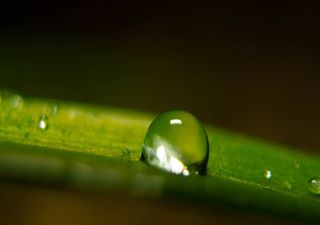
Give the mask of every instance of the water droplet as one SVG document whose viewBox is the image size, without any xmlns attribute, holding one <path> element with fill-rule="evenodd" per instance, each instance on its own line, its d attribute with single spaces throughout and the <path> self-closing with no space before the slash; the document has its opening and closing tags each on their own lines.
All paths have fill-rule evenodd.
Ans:
<svg viewBox="0 0 320 225">
<path fill-rule="evenodd" d="M 5 105 L 7 109 L 14 108 L 22 108 L 23 104 L 23 98 L 19 95 L 11 91 L 6 91 L 0 91 L 0 103 Z"/>
<path fill-rule="evenodd" d="M 53 104 L 51 110 L 51 115 L 54 116 L 57 114 L 59 106 L 57 105 L 59 104 Z"/>
<path fill-rule="evenodd" d="M 207 136 L 205 129 L 193 115 L 184 111 L 171 111 L 162 114 L 153 120 L 147 131 L 144 142 L 142 154 L 142 160 L 145 160 L 148 164 L 173 173 L 187 176 L 191 174 L 204 174 L 206 170 L 206 166 L 209 154 L 209 148 Z"/>
<path fill-rule="evenodd" d="M 311 193 L 319 195 L 320 193 L 320 179 L 317 177 L 313 177 L 315 178 L 311 178 L 308 182 L 308 189 Z"/>
<path fill-rule="evenodd" d="M 23 98 L 19 95 L 13 92 L 9 91 L 1 91 L 0 94 L 0 103 L 2 103 L 2 102 L 6 105 L 15 108 L 21 108 L 23 105 Z"/>
<path fill-rule="evenodd" d="M 46 115 L 42 114 L 43 115 L 40 115 L 38 124 L 38 128 L 44 130 L 46 130 L 48 127 L 48 117 Z"/>
<path fill-rule="evenodd" d="M 272 177 L 272 171 L 268 169 L 267 168 L 264 172 L 264 177 L 267 179 L 271 179 Z"/>
<path fill-rule="evenodd" d="M 79 115 L 79 111 L 72 109 L 69 111 L 69 116 L 72 120 L 73 119 Z"/>
<path fill-rule="evenodd" d="M 128 148 L 124 148 L 121 155 L 121 159 L 128 160 L 130 160 L 131 155 L 129 149 Z"/>
<path fill-rule="evenodd" d="M 292 188 L 291 183 L 286 180 L 283 182 L 283 184 L 286 188 L 291 189 Z"/>
<path fill-rule="evenodd" d="M 18 95 L 14 95 L 11 97 L 11 101 L 13 108 L 21 108 L 23 105 L 23 98 L 20 96 Z"/>
</svg>

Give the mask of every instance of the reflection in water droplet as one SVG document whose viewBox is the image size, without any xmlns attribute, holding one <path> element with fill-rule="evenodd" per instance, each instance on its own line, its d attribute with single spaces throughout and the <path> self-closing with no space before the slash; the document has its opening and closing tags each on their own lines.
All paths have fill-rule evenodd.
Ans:
<svg viewBox="0 0 320 225">
<path fill-rule="evenodd" d="M 311 193 L 319 195 L 320 193 L 320 179 L 317 177 L 313 177 L 315 178 L 311 178 L 308 182 L 308 189 Z"/>
<path fill-rule="evenodd" d="M 271 179 L 272 177 L 272 171 L 268 169 L 267 168 L 264 172 L 264 177 L 267 179 Z"/>
<path fill-rule="evenodd" d="M 206 170 L 206 166 L 209 154 L 209 147 L 206 133 L 204 128 L 196 118 L 188 112 L 182 111 L 171 111 L 162 114 L 155 119 L 153 121 L 149 127 L 145 137 L 142 154 L 142 160 L 145 160 L 148 164 L 173 173 L 176 174 L 181 174 L 187 176 L 191 174 L 204 174 Z"/>
<path fill-rule="evenodd" d="M 40 115 L 38 124 L 38 128 L 44 130 L 46 130 L 48 127 L 48 117 L 46 115 L 42 114 L 43 115 Z"/>
<path fill-rule="evenodd" d="M 57 114 L 59 106 L 57 105 L 59 104 L 53 104 L 51 110 L 51 115 L 54 116 Z"/>
</svg>

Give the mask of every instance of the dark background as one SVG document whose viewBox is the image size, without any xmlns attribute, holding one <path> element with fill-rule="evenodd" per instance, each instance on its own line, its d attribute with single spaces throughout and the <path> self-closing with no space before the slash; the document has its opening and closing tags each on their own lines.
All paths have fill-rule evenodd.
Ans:
<svg viewBox="0 0 320 225">
<path fill-rule="evenodd" d="M 292 1 L 289 5 L 219 4 L 192 1 L 95 1 L 73 1 L 2 3 L 0 17 L 0 88 L 13 89 L 24 95 L 61 99 L 130 108 L 158 113 L 166 110 L 180 108 L 194 113 L 204 122 L 234 131 L 311 152 L 320 153 L 319 105 L 320 89 L 319 42 L 320 38 L 319 7 L 300 5 Z M 181 209 L 181 205 L 175 207 L 183 215 L 185 210 L 195 221 L 203 217 L 190 209 Z M 155 203 L 151 205 L 160 211 L 169 206 Z M 233 223 L 222 216 L 220 222 Z M 89 198 L 102 211 L 101 204 Z M 10 192 L 13 199 L 20 197 L 14 192 Z M 253 218 L 244 216 L 245 223 Z M 4 187 L 3 193 L 7 193 L 10 188 Z M 32 192 L 26 192 L 24 196 L 32 195 Z"/>
</svg>

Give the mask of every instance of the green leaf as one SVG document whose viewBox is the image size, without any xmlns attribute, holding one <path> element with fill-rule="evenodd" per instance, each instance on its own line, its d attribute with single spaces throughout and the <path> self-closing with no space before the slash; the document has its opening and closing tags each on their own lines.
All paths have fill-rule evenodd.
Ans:
<svg viewBox="0 0 320 225">
<path fill-rule="evenodd" d="M 320 222 L 320 196 L 308 191 L 308 181 L 312 178 L 320 175 L 320 160 L 318 156 L 305 155 L 297 151 L 283 147 L 269 144 L 208 126 L 207 130 L 210 146 L 210 155 L 206 176 L 193 176 L 187 177 L 174 175 L 152 168 L 140 161 L 143 139 L 149 125 L 155 115 L 129 110 L 30 98 L 23 98 L 13 93 L 1 92 L 0 99 L 0 179 L 73 187 L 93 191 L 109 191 L 137 196 L 160 198 L 176 198 L 213 204 L 221 204 L 251 210 L 259 210 L 314 222 Z M 47 126 L 39 126 L 39 122 L 46 116 Z"/>
</svg>

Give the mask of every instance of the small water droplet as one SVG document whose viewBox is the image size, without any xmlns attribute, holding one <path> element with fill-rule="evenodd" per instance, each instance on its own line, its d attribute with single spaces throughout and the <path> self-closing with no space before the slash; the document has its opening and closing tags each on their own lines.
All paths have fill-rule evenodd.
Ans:
<svg viewBox="0 0 320 225">
<path fill-rule="evenodd" d="M 308 182 L 308 189 L 311 193 L 319 195 L 320 193 L 320 179 L 318 177 L 315 177 L 311 178 Z"/>
<path fill-rule="evenodd" d="M 14 92 L 5 90 L 0 92 L 0 103 L 4 103 L 5 105 L 10 106 L 14 108 L 21 108 L 23 105 L 23 98 L 19 95 Z"/>
<path fill-rule="evenodd" d="M 73 109 L 69 111 L 69 116 L 72 120 L 73 119 L 79 115 L 79 111 Z"/>
<path fill-rule="evenodd" d="M 171 111 L 162 114 L 153 120 L 153 121 L 149 127 L 145 138 L 141 158 L 151 165 L 170 172 L 187 176 L 191 174 L 204 174 L 206 170 L 206 166 L 209 154 L 209 146 L 206 132 L 204 128 L 196 118 L 190 113 L 183 111 Z"/>
<path fill-rule="evenodd" d="M 58 104 L 53 104 L 51 110 L 51 115 L 54 116 L 57 114 L 59 108 Z"/>
<path fill-rule="evenodd" d="M 11 103 L 13 108 L 21 108 L 23 105 L 23 98 L 20 96 L 15 94 L 15 96 L 14 94 L 11 98 Z"/>
<path fill-rule="evenodd" d="M 48 127 L 48 117 L 46 115 L 42 114 L 43 115 L 40 115 L 38 124 L 38 128 L 44 130 L 46 130 Z"/>
<path fill-rule="evenodd" d="M 130 160 L 130 156 L 131 156 L 130 152 L 128 148 L 124 148 L 122 152 L 121 159 L 128 160 Z"/>
<path fill-rule="evenodd" d="M 283 184 L 286 188 L 291 189 L 292 188 L 291 183 L 286 180 L 283 182 Z"/>
<path fill-rule="evenodd" d="M 268 169 L 267 168 L 264 172 L 264 177 L 267 179 L 271 179 L 272 177 L 272 171 Z"/>
</svg>

